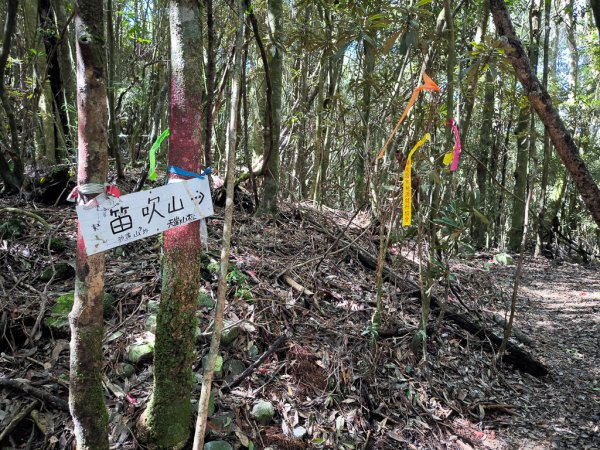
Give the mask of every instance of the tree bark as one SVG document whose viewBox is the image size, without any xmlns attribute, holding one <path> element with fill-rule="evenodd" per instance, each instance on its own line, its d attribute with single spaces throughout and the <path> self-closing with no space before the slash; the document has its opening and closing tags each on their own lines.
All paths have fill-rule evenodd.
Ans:
<svg viewBox="0 0 600 450">
<path fill-rule="evenodd" d="M 478 164 L 476 168 L 476 177 L 479 194 L 480 202 L 478 206 L 481 212 L 486 214 L 487 210 L 485 206 L 488 201 L 487 194 L 487 183 L 489 175 L 486 170 L 489 160 L 496 161 L 496 156 L 490 157 L 490 153 L 493 149 L 493 140 L 492 135 L 493 131 L 494 99 L 494 79 L 489 69 L 486 73 L 481 127 L 479 138 L 479 155 L 480 161 L 484 164 Z M 485 247 L 486 243 L 485 233 L 487 228 L 487 224 L 479 218 L 475 216 L 474 221 L 473 237 L 476 248 L 481 249 Z"/>
<path fill-rule="evenodd" d="M 545 218 L 547 207 L 547 190 L 549 174 L 549 164 L 551 156 L 550 138 L 547 129 L 544 129 L 542 169 L 539 199 L 540 206 L 536 225 L 536 244 L 534 254 L 536 257 L 540 255 L 542 249 L 545 224 Z M 543 52 L 542 85 L 547 89 L 549 68 L 549 50 L 550 28 L 550 20 L 552 0 L 544 0 L 544 29 Z"/>
<path fill-rule="evenodd" d="M 372 44 L 376 38 L 371 32 L 368 38 L 363 39 L 363 69 L 362 80 L 363 84 L 362 91 L 362 108 L 360 116 L 362 132 L 358 155 L 356 157 L 356 166 L 354 199 L 355 207 L 359 207 L 366 202 L 368 189 L 367 182 L 367 174 L 371 151 L 370 146 L 370 125 L 371 103 L 373 80 L 373 73 L 375 65 L 375 48 Z"/>
<path fill-rule="evenodd" d="M 104 403 L 102 381 L 102 358 L 104 275 L 104 252 L 87 257 L 82 232 L 78 229 L 76 271 L 74 304 L 69 319 L 71 330 L 70 394 L 69 404 L 73 420 L 78 449 L 101 450 L 109 448 L 108 437 L 108 413 Z M 78 186 L 93 183 L 104 184 L 107 173 L 107 137 L 106 132 L 107 112 L 104 55 L 103 0 L 77 0 L 75 21 L 76 37 L 77 71 L 78 147 Z M 80 199 L 85 202 L 98 194 L 93 194 Z"/>
<path fill-rule="evenodd" d="M 592 10 L 594 18 L 595 23 L 598 30 L 599 36 L 600 39 L 600 0 L 590 0 L 590 6 Z"/>
<path fill-rule="evenodd" d="M 121 156 L 118 141 L 118 136 L 119 130 L 115 115 L 117 111 L 115 107 L 115 52 L 113 23 L 113 0 L 106 0 L 106 6 L 107 28 L 107 65 L 108 87 L 109 123 L 109 152 L 111 156 L 115 158 L 115 163 L 118 179 L 123 179 L 124 175 L 121 162 Z"/>
<path fill-rule="evenodd" d="M 212 126 L 213 128 L 212 111 L 214 100 L 215 76 L 215 62 L 214 39 L 214 28 L 213 5 L 213 0 L 205 0 L 205 4 L 207 16 L 207 56 L 206 79 L 205 119 L 205 126 L 204 130 L 205 136 L 204 148 L 205 162 L 206 166 L 212 165 Z"/>
<path fill-rule="evenodd" d="M 75 122 L 74 112 L 71 107 L 75 101 L 75 80 L 74 63 L 71 52 L 71 46 L 69 40 L 69 34 L 66 29 L 69 20 L 66 11 L 64 1 L 55 1 L 54 8 L 57 31 L 61 37 L 58 43 L 58 57 L 62 90 L 60 94 L 62 98 L 60 104 L 63 109 L 60 113 L 65 115 L 66 123 L 65 138 L 67 150 L 74 144 L 73 129 Z"/>
<path fill-rule="evenodd" d="M 5 78 L 4 75 L 10 50 L 11 42 L 14 33 L 16 22 L 16 15 L 18 7 L 18 0 L 8 0 L 1 52 L 0 53 L 0 101 L 5 111 L 10 131 L 11 141 L 11 146 L 8 155 L 13 163 L 12 172 L 9 164 L 4 155 L 4 153 L 0 152 L 0 173 L 5 185 L 5 190 L 12 192 L 19 192 L 23 181 L 23 163 L 21 157 L 19 148 L 18 129 L 11 102 L 6 92 L 4 82 Z"/>
<path fill-rule="evenodd" d="M 191 415 L 191 394 L 194 381 L 192 366 L 195 356 L 194 348 L 196 321 L 195 311 L 199 289 L 200 259 L 201 245 L 197 222 L 193 222 L 164 232 L 164 247 L 161 301 L 157 321 L 154 362 L 154 378 L 153 393 L 147 409 L 142 416 L 140 422 L 143 438 L 159 448 L 183 448 L 189 436 Z M 200 34 L 198 2 L 194 0 L 171 0 L 169 4 L 171 47 L 171 77 L 170 130 L 168 164 L 196 173 L 200 171 L 202 120 L 201 84 L 198 78 L 201 69 Z M 170 180 L 181 177 L 170 173 Z"/>
<path fill-rule="evenodd" d="M 265 129 L 265 144 L 270 141 L 271 151 L 265 146 L 264 161 L 268 163 L 264 177 L 264 183 L 262 201 L 256 213 L 266 215 L 274 215 L 278 210 L 277 200 L 279 188 L 279 140 L 281 125 L 283 51 L 281 47 L 283 43 L 283 5 L 282 0 L 267 0 L 268 12 L 268 25 L 271 44 L 268 66 L 272 91 L 271 98 L 272 130 Z"/>
<path fill-rule="evenodd" d="M 521 42 L 516 35 L 504 0 L 490 0 L 491 7 L 497 32 L 505 42 L 506 54 L 514 68 L 517 76 L 531 104 L 546 127 L 558 154 L 570 175 L 586 206 L 596 224 L 600 227 L 600 190 L 590 173 L 585 163 L 580 157 L 578 148 L 570 134 L 567 130 L 547 91 L 540 82 L 531 68 L 527 54 Z"/>
</svg>

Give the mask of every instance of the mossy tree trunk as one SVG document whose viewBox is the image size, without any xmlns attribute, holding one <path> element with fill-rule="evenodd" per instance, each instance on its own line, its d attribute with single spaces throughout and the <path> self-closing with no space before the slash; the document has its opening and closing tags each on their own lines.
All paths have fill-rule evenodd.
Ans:
<svg viewBox="0 0 600 450">
<path fill-rule="evenodd" d="M 18 130 L 12 104 L 5 89 L 4 76 L 16 23 L 16 18 L 18 6 L 18 0 L 8 0 L 5 19 L 2 43 L 0 54 L 0 101 L 5 111 L 10 131 L 11 141 L 10 149 L 7 154 L 12 162 L 12 169 L 5 157 L 3 152 L 0 152 L 0 176 L 4 182 L 5 186 L 5 190 L 14 192 L 20 190 L 23 180 L 23 172 L 24 170 L 19 148 Z"/>
<path fill-rule="evenodd" d="M 49 6 L 46 2 L 35 0 L 24 0 L 23 5 L 23 10 L 25 22 L 27 46 L 36 52 L 33 58 L 32 86 L 33 90 L 31 107 L 35 114 L 36 120 L 34 133 L 35 139 L 35 158 L 37 162 L 47 166 L 55 163 L 56 151 L 54 104 L 50 78 L 50 68 L 52 62 L 45 44 L 50 45 L 48 38 L 43 31 L 48 27 L 46 20 Z"/>
<path fill-rule="evenodd" d="M 486 81 L 482 117 L 482 123 L 479 138 L 479 157 L 482 163 L 477 165 L 476 172 L 476 177 L 479 194 L 480 202 L 477 206 L 483 214 L 486 212 L 485 204 L 487 200 L 487 184 L 488 178 L 487 167 L 489 162 L 496 159 L 497 155 L 489 155 L 493 147 L 493 142 L 492 133 L 494 132 L 493 127 L 494 101 L 494 81 L 492 75 L 489 70 L 486 74 Z M 474 222 L 473 237 L 476 248 L 480 249 L 485 247 L 486 243 L 486 234 L 487 224 L 479 218 L 474 218 Z"/>
<path fill-rule="evenodd" d="M 272 128 L 273 147 L 268 162 L 268 166 L 264 176 L 264 187 L 262 200 L 257 213 L 263 215 L 274 215 L 277 210 L 277 199 L 279 188 L 279 162 L 280 158 L 279 145 L 281 125 L 283 52 L 283 5 L 282 0 L 268 0 L 267 4 L 268 10 L 268 24 L 270 41 L 269 62 L 268 61 L 272 90 L 271 103 L 272 119 Z M 269 141 L 269 130 L 265 127 L 265 148 L 264 155 L 268 154 L 267 146 Z"/>
<path fill-rule="evenodd" d="M 528 181 L 531 174 L 535 172 L 536 168 L 534 163 L 536 138 L 535 133 L 535 118 L 528 101 L 522 100 L 518 124 L 515 132 L 517 140 L 517 158 L 515 172 L 515 196 L 513 203 L 511 222 L 511 227 L 509 234 L 508 248 L 515 253 L 520 250 L 525 220 L 525 201 L 528 191 Z M 529 57 L 533 72 L 537 70 L 539 38 L 539 15 L 540 11 L 537 2 L 533 2 L 529 13 L 530 33 Z"/>
<path fill-rule="evenodd" d="M 104 252 L 87 257 L 82 234 L 78 231 L 74 306 L 69 316 L 71 330 L 70 393 L 69 402 L 78 449 L 101 450 L 109 448 L 108 437 L 108 414 L 104 403 L 102 381 L 102 361 L 104 268 Z M 77 67 L 78 153 L 78 185 L 104 184 L 107 173 L 107 146 L 106 125 L 107 119 L 106 86 L 104 77 L 103 0 L 78 0 L 76 4 L 77 11 L 75 16 Z M 96 194 L 79 199 L 85 202 Z"/>
<path fill-rule="evenodd" d="M 190 434 L 191 416 L 191 394 L 194 381 L 192 365 L 195 358 L 194 349 L 196 321 L 195 312 L 199 289 L 200 257 L 201 245 L 197 221 L 165 232 L 162 274 L 162 289 L 160 306 L 157 321 L 154 362 L 154 380 L 152 397 L 140 423 L 145 438 L 154 446 L 161 448 L 183 448 Z M 170 16 L 171 58 L 170 133 L 168 164 L 196 173 L 200 171 L 202 120 L 201 83 L 198 77 L 201 72 L 200 31 L 198 4 L 195 0 L 171 0 L 169 4 Z M 179 176 L 170 173 L 170 181 Z"/>
</svg>

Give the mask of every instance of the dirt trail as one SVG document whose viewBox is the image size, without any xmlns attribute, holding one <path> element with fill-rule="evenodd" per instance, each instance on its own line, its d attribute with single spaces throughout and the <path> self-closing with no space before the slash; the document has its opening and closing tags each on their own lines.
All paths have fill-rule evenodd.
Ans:
<svg viewBox="0 0 600 450">
<path fill-rule="evenodd" d="M 525 383 L 512 385 L 515 391 L 514 404 L 521 407 L 508 433 L 513 437 L 514 448 L 531 449 L 562 448 L 583 449 L 600 449 L 600 272 L 597 267 L 584 266 L 567 262 L 558 262 L 545 259 L 528 258 L 525 263 L 519 300 L 516 325 L 535 341 L 535 352 L 550 370 L 550 375 L 541 381 L 525 375 Z M 497 269 L 499 275 L 509 283 L 512 279 L 513 268 Z"/>
</svg>

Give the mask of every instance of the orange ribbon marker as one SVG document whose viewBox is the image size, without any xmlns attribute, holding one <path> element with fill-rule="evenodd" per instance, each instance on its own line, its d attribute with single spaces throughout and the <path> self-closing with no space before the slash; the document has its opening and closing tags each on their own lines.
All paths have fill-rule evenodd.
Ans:
<svg viewBox="0 0 600 450">
<path fill-rule="evenodd" d="M 423 73 L 423 78 L 424 84 L 417 87 L 414 90 L 406 108 L 399 120 L 387 141 L 382 148 L 377 157 L 377 161 L 382 158 L 386 149 L 390 143 L 399 128 L 399 127 L 410 111 L 416 100 L 418 96 L 420 91 L 425 90 L 431 91 L 440 92 L 439 86 L 425 73 Z"/>
<path fill-rule="evenodd" d="M 403 226 L 410 226 L 412 218 L 412 178 L 411 173 L 412 161 L 411 159 L 414 152 L 426 142 L 431 140 L 430 134 L 426 133 L 420 141 L 418 141 L 409 153 L 404 170 L 403 189 Z"/>
</svg>

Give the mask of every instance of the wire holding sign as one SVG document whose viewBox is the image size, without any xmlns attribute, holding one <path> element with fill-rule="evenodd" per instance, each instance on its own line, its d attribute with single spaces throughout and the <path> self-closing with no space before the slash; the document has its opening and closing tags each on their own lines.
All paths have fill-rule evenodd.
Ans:
<svg viewBox="0 0 600 450">
<path fill-rule="evenodd" d="M 208 179 L 204 177 L 173 183 L 157 188 L 122 196 L 118 198 L 102 195 L 95 198 L 99 201 L 77 206 L 77 213 L 84 239 L 87 254 L 91 255 L 162 232 L 169 229 L 208 217 L 214 214 Z"/>
</svg>

